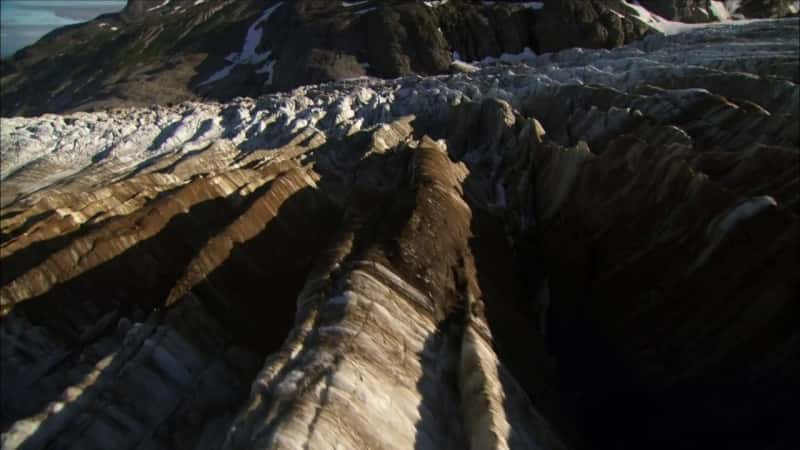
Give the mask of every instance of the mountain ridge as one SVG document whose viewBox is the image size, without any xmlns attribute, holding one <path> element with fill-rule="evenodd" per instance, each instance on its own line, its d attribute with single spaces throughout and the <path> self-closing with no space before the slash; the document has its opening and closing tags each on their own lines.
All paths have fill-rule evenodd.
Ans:
<svg viewBox="0 0 800 450">
<path fill-rule="evenodd" d="M 240 96 L 256 97 L 265 93 L 288 90 L 299 86 L 361 76 L 394 77 L 413 74 L 427 75 L 451 73 L 459 67 L 452 63 L 459 58 L 472 61 L 530 49 L 537 52 L 555 51 L 577 46 L 591 48 L 612 48 L 635 40 L 652 31 L 653 22 L 645 19 L 641 12 L 622 0 L 543 2 L 428 2 L 406 1 L 333 2 L 314 0 L 299 0 L 291 2 L 252 0 L 131 0 L 120 13 L 101 16 L 93 21 L 56 30 L 34 45 L 18 52 L 12 60 L 2 62 L 2 116 L 99 109 L 117 106 L 163 104 L 202 99 L 224 101 Z M 789 2 L 781 0 L 772 12 L 779 15 L 786 14 Z M 707 2 L 693 2 L 712 20 Z M 674 12 L 670 19 L 683 20 L 688 13 Z"/>
</svg>

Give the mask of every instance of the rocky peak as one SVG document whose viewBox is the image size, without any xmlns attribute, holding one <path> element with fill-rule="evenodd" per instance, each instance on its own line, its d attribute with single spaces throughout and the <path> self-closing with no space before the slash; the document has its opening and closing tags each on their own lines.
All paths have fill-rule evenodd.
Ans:
<svg viewBox="0 0 800 450">
<path fill-rule="evenodd" d="M 190 9 L 193 6 L 208 2 L 217 2 L 221 0 L 205 0 L 201 1 L 195 0 L 128 0 L 126 6 L 121 12 L 121 16 L 128 20 L 134 21 L 143 19 L 146 17 L 176 13 Z"/>
<path fill-rule="evenodd" d="M 143 17 L 148 9 L 152 8 L 156 6 L 160 3 L 160 0 L 128 0 L 126 5 L 122 12 L 122 16 L 133 19 Z"/>
<path fill-rule="evenodd" d="M 229 100 L 238 96 L 255 96 L 316 83 L 367 76 L 389 78 L 414 74 L 425 75 L 451 73 L 469 67 L 467 63 L 508 54 L 552 52 L 576 46 L 587 48 L 613 48 L 654 33 L 662 22 L 635 4 L 620 0 L 522 2 L 512 1 L 482 2 L 458 0 L 432 2 L 368 0 L 356 2 L 337 2 L 317 0 L 131 0 L 120 14 L 108 15 L 86 23 L 57 30 L 2 64 L 2 113 L 6 116 L 107 108 L 112 106 L 163 104 L 193 99 Z M 672 2 L 650 2 L 651 7 L 678 21 L 720 20 L 716 15 L 698 16 L 720 2 Z M 789 5 L 777 1 L 755 0 L 742 4 L 740 14 L 781 15 L 790 11 L 789 6 L 759 8 L 755 5 Z"/>
</svg>

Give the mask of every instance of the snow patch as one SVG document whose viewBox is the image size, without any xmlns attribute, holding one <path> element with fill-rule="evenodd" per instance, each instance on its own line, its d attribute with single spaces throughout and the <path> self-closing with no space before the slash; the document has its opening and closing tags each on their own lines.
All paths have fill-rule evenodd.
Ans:
<svg viewBox="0 0 800 450">
<path fill-rule="evenodd" d="M 686 32 L 697 29 L 708 28 L 719 26 L 721 23 L 687 23 L 671 21 L 651 12 L 642 6 L 636 1 L 632 2 L 625 0 L 626 6 L 634 10 L 637 14 L 637 19 L 658 31 L 666 35 L 673 35 Z M 716 1 L 711 1 L 711 9 L 713 16 L 722 21 L 728 21 L 739 15 L 734 13 L 738 9 L 740 1 L 738 0 L 731 2 Z M 738 23 L 742 24 L 752 22 L 748 21 L 739 20 Z"/>
<path fill-rule="evenodd" d="M 152 7 L 147 10 L 149 12 L 154 11 L 158 9 L 162 8 L 168 5 L 171 1 L 172 0 L 164 0 L 164 2 L 156 6 Z"/>
<path fill-rule="evenodd" d="M 239 53 L 232 53 L 225 58 L 232 63 L 213 74 L 205 81 L 199 84 L 199 86 L 207 85 L 228 77 L 234 68 L 239 65 L 246 64 L 260 64 L 266 62 L 271 55 L 271 49 L 259 55 L 256 50 L 262 40 L 264 30 L 263 26 L 269 19 L 274 12 L 283 5 L 283 2 L 279 2 L 266 10 L 249 28 L 242 49 Z M 266 64 L 256 71 L 258 73 L 269 73 L 268 82 L 270 85 L 272 81 L 272 70 L 274 62 Z"/>
<path fill-rule="evenodd" d="M 719 20 L 722 21 L 731 20 L 731 14 L 724 3 L 721 1 L 712 0 L 710 3 L 711 14 Z"/>
<path fill-rule="evenodd" d="M 777 206 L 777 203 L 773 197 L 765 195 L 751 198 L 742 203 L 727 214 L 719 223 L 718 228 L 723 235 L 727 234 L 732 229 L 741 222 L 753 217 L 768 208 Z"/>
<path fill-rule="evenodd" d="M 476 65 L 468 63 L 458 60 L 454 60 L 451 64 L 452 68 L 459 72 L 470 73 L 477 72 L 481 68 Z"/>
<path fill-rule="evenodd" d="M 732 14 L 737 12 L 741 5 L 741 0 L 726 0 L 724 1 L 726 9 Z"/>
<path fill-rule="evenodd" d="M 504 53 L 497 57 L 487 57 L 480 61 L 481 64 L 491 64 L 500 62 L 514 64 L 518 64 L 535 59 L 537 55 L 528 47 L 525 47 L 521 53 L 514 54 Z"/>
</svg>

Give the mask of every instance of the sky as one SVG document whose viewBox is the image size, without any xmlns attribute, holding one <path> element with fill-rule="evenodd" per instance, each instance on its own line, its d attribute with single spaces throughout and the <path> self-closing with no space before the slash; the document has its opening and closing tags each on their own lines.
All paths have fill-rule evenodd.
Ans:
<svg viewBox="0 0 800 450">
<path fill-rule="evenodd" d="M 125 6 L 127 0 L 0 0 L 0 57 L 6 58 L 23 47 L 31 44 L 50 31 L 61 26 L 86 21 L 94 18 L 101 14 L 119 11 Z"/>
</svg>

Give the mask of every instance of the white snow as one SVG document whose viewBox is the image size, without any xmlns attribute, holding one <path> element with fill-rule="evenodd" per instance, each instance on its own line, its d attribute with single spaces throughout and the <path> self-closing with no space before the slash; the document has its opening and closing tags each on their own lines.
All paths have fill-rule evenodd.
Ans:
<svg viewBox="0 0 800 450">
<path fill-rule="evenodd" d="M 738 224 L 750 218 L 771 207 L 777 206 L 777 203 L 773 197 L 765 195 L 751 198 L 743 202 L 731 211 L 719 222 L 718 228 L 721 232 L 723 236 L 726 234 Z"/>
<path fill-rule="evenodd" d="M 170 0 L 164 0 L 164 2 L 156 6 L 152 7 L 147 10 L 148 12 L 157 10 L 166 6 L 172 1 Z"/>
<path fill-rule="evenodd" d="M 710 3 L 711 14 L 715 17 L 721 21 L 730 20 L 731 18 L 731 14 L 724 3 L 722 1 L 718 1 L 712 0 Z"/>
<path fill-rule="evenodd" d="M 283 5 L 283 2 L 279 2 L 266 10 L 249 28 L 241 51 L 237 53 L 232 53 L 225 58 L 232 63 L 213 74 L 205 81 L 199 84 L 201 86 L 216 82 L 229 76 L 232 71 L 236 66 L 244 64 L 260 64 L 266 61 L 271 55 L 271 51 L 269 50 L 259 55 L 256 50 L 261 43 L 264 31 L 263 26 L 269 19 L 274 12 Z M 270 84 L 273 64 L 266 64 L 262 68 L 257 70 L 258 73 L 270 73 Z"/>
<path fill-rule="evenodd" d="M 428 78 L 411 77 L 388 80 L 369 78 L 299 88 L 291 92 L 273 94 L 257 99 L 238 99 L 225 104 L 189 102 L 172 107 L 158 107 L 23 118 L 0 118 L 1 178 L 5 186 L 11 180 L 19 186 L 20 192 L 28 193 L 73 176 L 91 165 L 98 158 L 112 162 L 121 173 L 146 161 L 155 160 L 162 155 L 197 150 L 216 140 L 226 140 L 243 149 L 272 148 L 285 144 L 297 133 L 311 127 L 330 137 L 345 135 L 354 128 L 369 129 L 410 114 L 438 117 L 460 102 L 492 96 L 509 99 L 513 106 L 531 96 L 544 96 L 561 86 L 595 84 L 623 92 L 632 92 L 652 77 L 700 77 L 718 69 L 721 60 L 733 64 L 741 58 L 742 47 L 729 45 L 739 30 L 746 30 L 749 41 L 739 41 L 747 46 L 748 60 L 794 59 L 798 57 L 796 22 L 784 21 L 733 21 L 713 27 L 692 29 L 678 36 L 653 35 L 640 42 L 610 51 L 578 49 L 535 56 L 528 50 L 520 56 L 496 58 L 509 64 L 463 64 L 460 54 L 454 52 L 454 64 L 461 63 L 462 73 Z M 710 94 L 705 90 L 667 90 L 660 98 L 631 106 L 644 113 L 657 118 L 680 112 L 680 106 Z M 786 82 L 770 93 L 787 114 L 800 108 L 800 93 L 796 85 Z M 766 41 L 753 51 L 763 30 L 775 30 L 782 27 L 787 31 L 786 39 Z M 22 180 L 13 174 L 26 165 L 43 168 L 46 176 Z M 254 67 L 270 81 L 276 61 L 259 57 L 260 63 Z M 249 60 L 238 53 L 228 56 L 236 62 L 229 65 L 218 76 L 223 77 L 238 63 Z M 254 50 L 254 46 L 244 46 L 243 53 Z"/>
<path fill-rule="evenodd" d="M 543 2 L 527 2 L 522 5 L 530 9 L 534 9 L 536 10 L 541 9 L 545 6 Z"/>
<path fill-rule="evenodd" d="M 273 61 L 268 61 L 260 68 L 256 70 L 256 73 L 263 74 L 267 74 L 267 78 L 265 82 L 266 85 L 270 85 L 273 83 L 274 67 L 276 61 L 272 60 Z"/>
<path fill-rule="evenodd" d="M 626 18 L 626 16 L 625 15 L 618 12 L 612 9 L 609 9 L 609 11 L 618 17 L 622 19 Z"/>
<path fill-rule="evenodd" d="M 530 48 L 525 47 L 522 52 L 515 54 L 504 53 L 497 57 L 487 57 L 479 61 L 467 62 L 463 61 L 459 52 L 455 51 L 452 52 L 453 66 L 458 70 L 464 72 L 474 72 L 479 70 L 482 66 L 495 64 L 497 63 L 520 64 L 534 60 L 537 56 Z"/>
<path fill-rule="evenodd" d="M 740 7 L 741 5 L 741 0 L 726 0 L 724 1 L 726 9 L 732 14 L 735 14 Z"/>
<path fill-rule="evenodd" d="M 458 71 L 469 73 L 476 72 L 480 70 L 479 66 L 455 59 L 451 65 Z"/>
<path fill-rule="evenodd" d="M 522 63 L 533 59 L 537 56 L 529 47 L 525 47 L 521 53 L 514 54 L 504 53 L 497 57 L 487 57 L 480 61 L 481 64 L 490 64 L 500 62 L 516 64 Z"/>
<path fill-rule="evenodd" d="M 364 0 L 360 1 L 354 1 L 352 2 L 344 1 L 341 3 L 343 7 L 350 8 L 356 8 L 370 4 L 372 0 Z M 352 12 L 356 15 L 361 15 L 374 10 L 378 7 L 371 6 Z"/>
<path fill-rule="evenodd" d="M 718 22 L 702 23 L 687 23 L 671 21 L 651 12 L 642 6 L 636 1 L 631 2 L 624 0 L 627 6 L 636 11 L 639 20 L 666 35 L 673 35 L 697 29 L 717 27 L 723 24 Z M 711 6 L 712 14 L 721 21 L 726 22 L 737 16 L 735 12 L 740 2 L 737 0 L 732 2 L 711 1 Z M 742 24 L 753 22 L 755 20 L 737 20 L 737 23 Z"/>
<path fill-rule="evenodd" d="M 670 35 L 680 33 L 695 28 L 707 26 L 706 24 L 688 24 L 680 22 L 670 21 L 658 15 L 651 12 L 642 6 L 636 1 L 631 2 L 626 0 L 623 1 L 627 6 L 636 12 L 639 20 L 651 27 L 665 34 Z"/>
<path fill-rule="evenodd" d="M 210 84 L 225 78 L 229 76 L 232 70 L 239 64 L 237 61 L 232 64 L 227 66 L 211 75 L 208 79 L 203 82 L 198 85 L 200 86 Z"/>
</svg>

